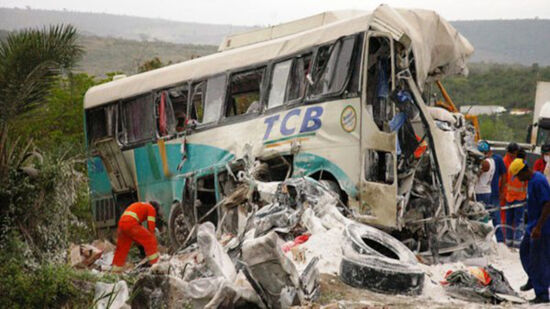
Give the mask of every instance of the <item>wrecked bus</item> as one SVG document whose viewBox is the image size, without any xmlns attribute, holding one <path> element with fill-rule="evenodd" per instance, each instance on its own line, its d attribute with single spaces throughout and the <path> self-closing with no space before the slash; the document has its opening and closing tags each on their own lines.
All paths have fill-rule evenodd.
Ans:
<svg viewBox="0 0 550 309">
<path fill-rule="evenodd" d="M 173 243 L 182 243 L 190 234 L 195 223 L 201 218 L 216 222 L 224 215 L 219 208 L 213 211 L 212 207 L 235 188 L 239 168 L 238 159 L 253 158 L 263 181 L 276 181 L 291 177 L 307 176 L 320 180 L 338 194 L 356 220 L 392 231 L 405 242 L 409 239 L 424 239 L 416 246 L 424 248 L 436 235 L 441 248 L 443 243 L 469 245 L 462 235 L 452 234 L 460 214 L 477 205 L 472 198 L 478 155 L 471 148 L 474 132 L 461 115 L 435 106 L 430 101 L 431 84 L 447 75 L 466 73 L 465 61 L 474 49 L 450 24 L 432 11 L 395 9 L 382 5 L 373 12 L 351 11 L 328 12 L 280 25 L 226 37 L 215 54 L 123 78 L 91 88 L 84 99 L 91 201 L 98 228 L 114 227 L 126 204 L 136 200 L 157 200 L 162 204 Z"/>
</svg>

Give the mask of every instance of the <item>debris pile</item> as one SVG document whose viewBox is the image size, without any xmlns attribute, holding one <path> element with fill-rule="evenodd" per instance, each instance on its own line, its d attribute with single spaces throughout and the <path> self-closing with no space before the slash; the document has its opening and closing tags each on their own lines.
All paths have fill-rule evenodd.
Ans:
<svg viewBox="0 0 550 309">
<path fill-rule="evenodd" d="M 226 305 L 237 307 L 282 308 L 314 302 L 320 295 L 320 273 L 339 272 L 342 280 L 350 285 L 387 293 L 418 294 L 423 290 L 424 274 L 420 269 L 413 253 L 398 240 L 376 228 L 360 224 L 344 216 L 338 208 L 343 206 L 337 197 L 321 183 L 310 178 L 305 177 L 270 183 L 250 180 L 218 204 L 225 213 L 217 229 L 211 221 L 197 225 L 195 242 L 170 257 L 165 255 L 148 273 L 143 274 L 134 287 L 137 293 L 132 302 L 132 308 L 191 306 L 197 308 L 214 308 Z M 312 252 L 307 248 L 309 243 L 322 250 L 315 243 L 330 234 L 336 237 L 336 249 L 322 254 Z M 324 254 L 333 254 L 329 260 L 325 259 Z M 370 277 L 368 282 L 361 278 Z"/>
<path fill-rule="evenodd" d="M 343 214 L 353 215 L 341 202 L 335 193 L 322 183 L 308 177 L 287 179 L 281 182 L 261 182 L 241 175 L 242 184 L 217 204 L 223 217 L 215 223 L 208 221 L 195 225 L 188 237 L 190 244 L 171 255 L 164 254 L 150 270 L 140 271 L 138 279 L 132 289 L 131 308 L 160 308 L 164 307 L 209 308 L 227 307 L 240 308 L 286 308 L 318 302 L 321 294 L 321 281 L 327 277 L 351 287 L 387 294 L 418 295 L 423 293 L 423 289 L 431 284 L 425 273 L 428 266 L 418 263 L 422 258 L 412 251 L 401 241 L 379 229 L 359 223 Z M 447 295 L 461 299 L 475 298 L 478 302 L 497 303 L 502 301 L 521 302 L 500 271 L 489 266 L 479 273 L 485 272 L 490 280 L 482 281 L 475 279 L 468 270 L 456 270 L 448 275 L 443 284 Z M 96 268 L 106 263 L 113 246 L 108 243 L 94 243 L 101 257 L 87 255 L 87 250 L 82 250 L 81 264 Z M 459 222 L 457 228 L 466 227 L 470 229 L 477 224 Z M 482 235 L 486 233 L 485 226 L 481 223 Z M 97 259 L 90 263 L 88 256 Z M 475 246 L 484 246 L 479 240 Z"/>
<path fill-rule="evenodd" d="M 96 240 L 90 244 L 83 244 L 79 245 L 71 244 L 69 248 L 69 266 L 77 268 L 87 268 L 101 270 L 106 270 L 110 269 L 110 265 L 114 254 L 115 246 L 107 240 Z"/>
<path fill-rule="evenodd" d="M 465 300 L 486 303 L 498 304 L 505 301 L 520 303 L 524 302 L 512 288 L 506 279 L 503 273 L 489 264 L 487 267 L 466 267 L 468 268 L 452 271 L 448 271 L 445 276 L 445 280 L 441 283 L 445 288 L 446 293 L 454 297 Z"/>
</svg>

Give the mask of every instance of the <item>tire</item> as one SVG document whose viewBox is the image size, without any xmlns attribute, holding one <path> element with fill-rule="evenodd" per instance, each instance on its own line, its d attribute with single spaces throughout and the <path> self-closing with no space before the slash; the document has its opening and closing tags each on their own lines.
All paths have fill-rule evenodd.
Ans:
<svg viewBox="0 0 550 309">
<path fill-rule="evenodd" d="M 181 247 L 184 243 L 192 229 L 193 225 L 193 221 L 189 215 L 188 212 L 184 210 L 185 205 L 183 205 L 179 202 L 177 202 L 172 205 L 168 222 L 168 227 L 170 242 L 170 247 L 175 250 Z"/>
<path fill-rule="evenodd" d="M 424 273 L 420 268 L 413 252 L 395 238 L 375 228 L 369 226 L 356 224 L 349 224 L 345 229 L 345 240 L 342 246 L 343 259 L 340 265 L 340 278 L 344 283 L 357 288 L 362 288 L 384 293 L 417 295 L 422 292 L 424 281 Z"/>
</svg>

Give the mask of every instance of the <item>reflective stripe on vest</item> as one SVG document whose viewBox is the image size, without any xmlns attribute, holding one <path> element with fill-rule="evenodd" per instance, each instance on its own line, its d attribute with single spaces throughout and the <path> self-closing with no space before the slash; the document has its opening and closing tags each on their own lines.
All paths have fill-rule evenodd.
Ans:
<svg viewBox="0 0 550 309">
<path fill-rule="evenodd" d="M 151 216 L 148 216 L 147 219 L 149 221 L 155 222 L 156 220 L 155 221 L 155 217 Z"/>
<path fill-rule="evenodd" d="M 157 252 L 153 254 L 148 256 L 148 260 L 151 261 L 159 257 L 159 253 Z"/>
<path fill-rule="evenodd" d="M 140 221 L 138 216 L 135 212 L 131 211 L 125 211 L 122 216 L 130 216 L 134 218 L 139 222 Z"/>
<path fill-rule="evenodd" d="M 510 192 L 525 193 L 526 191 L 526 190 L 525 186 L 517 187 L 510 185 L 509 185 L 507 189 L 508 189 L 509 193 Z"/>
</svg>

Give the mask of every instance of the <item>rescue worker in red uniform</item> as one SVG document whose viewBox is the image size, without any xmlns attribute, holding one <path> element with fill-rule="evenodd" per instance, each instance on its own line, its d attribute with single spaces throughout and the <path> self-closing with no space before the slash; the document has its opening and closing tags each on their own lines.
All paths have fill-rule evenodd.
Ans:
<svg viewBox="0 0 550 309">
<path fill-rule="evenodd" d="M 155 234 L 155 224 L 157 215 L 160 215 L 159 210 L 160 206 L 156 201 L 151 201 L 147 203 L 143 202 L 137 202 L 130 205 L 122 215 L 118 223 L 117 236 L 117 245 L 113 260 L 112 267 L 112 272 L 118 272 L 122 270 L 128 254 L 133 242 L 140 244 L 144 249 L 149 262 L 152 265 L 158 261 L 159 255 L 157 248 L 157 242 Z M 147 229 L 142 226 L 143 221 L 147 221 Z"/>
</svg>

